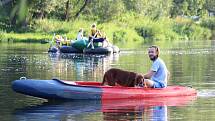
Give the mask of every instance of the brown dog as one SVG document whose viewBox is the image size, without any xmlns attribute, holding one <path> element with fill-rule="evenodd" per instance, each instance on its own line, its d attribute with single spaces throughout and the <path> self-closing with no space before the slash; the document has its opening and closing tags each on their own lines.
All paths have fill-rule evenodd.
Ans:
<svg viewBox="0 0 215 121">
<path fill-rule="evenodd" d="M 145 78 L 141 75 L 133 72 L 125 71 L 120 69 L 112 68 L 113 69 L 109 69 L 104 75 L 102 85 L 104 85 L 115 86 L 116 84 L 116 83 L 122 86 L 131 87 L 133 87 L 143 83 L 144 79 Z"/>
</svg>

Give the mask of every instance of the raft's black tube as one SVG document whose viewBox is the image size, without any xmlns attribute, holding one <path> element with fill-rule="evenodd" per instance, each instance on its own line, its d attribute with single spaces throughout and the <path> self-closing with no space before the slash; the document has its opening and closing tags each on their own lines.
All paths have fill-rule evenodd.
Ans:
<svg viewBox="0 0 215 121">
<path fill-rule="evenodd" d="M 83 50 L 85 51 L 82 51 L 86 54 L 108 54 L 113 53 L 113 51 L 112 47 L 98 47 L 93 49 L 91 48 L 87 48 Z"/>
<path fill-rule="evenodd" d="M 60 48 L 60 52 L 65 53 L 81 53 L 83 52 L 71 46 L 63 46 L 61 47 Z"/>
<path fill-rule="evenodd" d="M 54 47 L 50 47 L 48 51 L 50 53 L 55 53 L 59 51 L 59 49 L 57 47 L 53 46 Z"/>
</svg>

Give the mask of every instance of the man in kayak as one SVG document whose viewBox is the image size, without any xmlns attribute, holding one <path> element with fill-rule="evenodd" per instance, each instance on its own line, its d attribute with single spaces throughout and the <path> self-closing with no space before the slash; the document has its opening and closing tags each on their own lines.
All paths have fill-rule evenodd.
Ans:
<svg viewBox="0 0 215 121">
<path fill-rule="evenodd" d="M 144 83 L 146 87 L 157 88 L 163 88 L 167 87 L 167 82 L 169 75 L 169 71 L 168 71 L 166 66 L 163 60 L 159 57 L 159 53 L 160 53 L 159 47 L 155 46 L 152 46 L 148 48 L 148 55 L 151 61 L 153 62 L 151 68 L 144 76 Z"/>
</svg>

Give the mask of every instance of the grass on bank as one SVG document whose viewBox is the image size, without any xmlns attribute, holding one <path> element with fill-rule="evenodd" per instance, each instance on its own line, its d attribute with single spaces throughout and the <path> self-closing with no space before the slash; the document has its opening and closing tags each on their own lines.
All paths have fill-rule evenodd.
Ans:
<svg viewBox="0 0 215 121">
<path fill-rule="evenodd" d="M 110 41 L 120 47 L 127 48 L 132 48 L 141 45 L 145 43 L 149 43 L 166 41 L 171 42 L 171 41 L 188 40 L 201 40 L 210 39 L 213 35 L 214 27 L 211 25 L 215 25 L 214 19 L 205 19 L 198 23 L 186 18 L 179 17 L 174 19 L 165 18 L 161 18 L 158 20 L 153 20 L 147 17 L 128 14 L 126 14 L 110 22 L 101 23 L 97 23 L 98 28 L 107 35 Z M 0 30 L 0 41 L 9 41 L 14 40 L 12 41 L 29 42 L 40 42 L 43 40 L 51 40 L 54 33 L 62 35 L 66 35 L 68 39 L 75 39 L 79 29 L 82 28 L 85 30 L 85 36 L 88 36 L 90 29 L 91 24 L 95 21 L 89 21 L 81 19 L 73 21 L 68 22 L 46 19 L 41 20 L 35 20 L 34 24 L 32 24 L 31 31 L 26 33 L 5 32 L 4 30 Z"/>
<path fill-rule="evenodd" d="M 2 40 L 0 41 L 6 42 L 6 41 L 21 42 L 30 42 L 34 43 L 35 41 L 35 43 L 48 41 L 50 40 L 51 37 L 52 39 L 52 35 L 48 34 L 36 33 L 2 33 L 3 35 L 1 36 L 0 34 L 0 37 L 2 37 Z"/>
</svg>

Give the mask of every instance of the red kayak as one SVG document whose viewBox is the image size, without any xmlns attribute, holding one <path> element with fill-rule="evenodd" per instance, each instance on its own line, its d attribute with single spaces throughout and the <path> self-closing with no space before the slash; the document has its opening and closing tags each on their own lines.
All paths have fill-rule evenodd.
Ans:
<svg viewBox="0 0 215 121">
<path fill-rule="evenodd" d="M 71 81 L 64 81 L 56 79 L 48 80 L 43 80 L 23 79 L 19 79 L 21 80 L 16 80 L 12 83 L 12 87 L 14 91 L 24 94 L 32 96 L 37 97 L 48 99 L 70 100 L 79 99 L 135 99 L 165 97 L 169 97 L 190 96 L 195 96 L 198 92 L 194 89 L 189 87 L 179 86 L 169 86 L 166 88 L 160 88 L 152 89 L 154 88 L 132 87 L 110 86 L 101 86 L 101 82 L 97 82 L 75 81 L 77 82 Z"/>
</svg>

